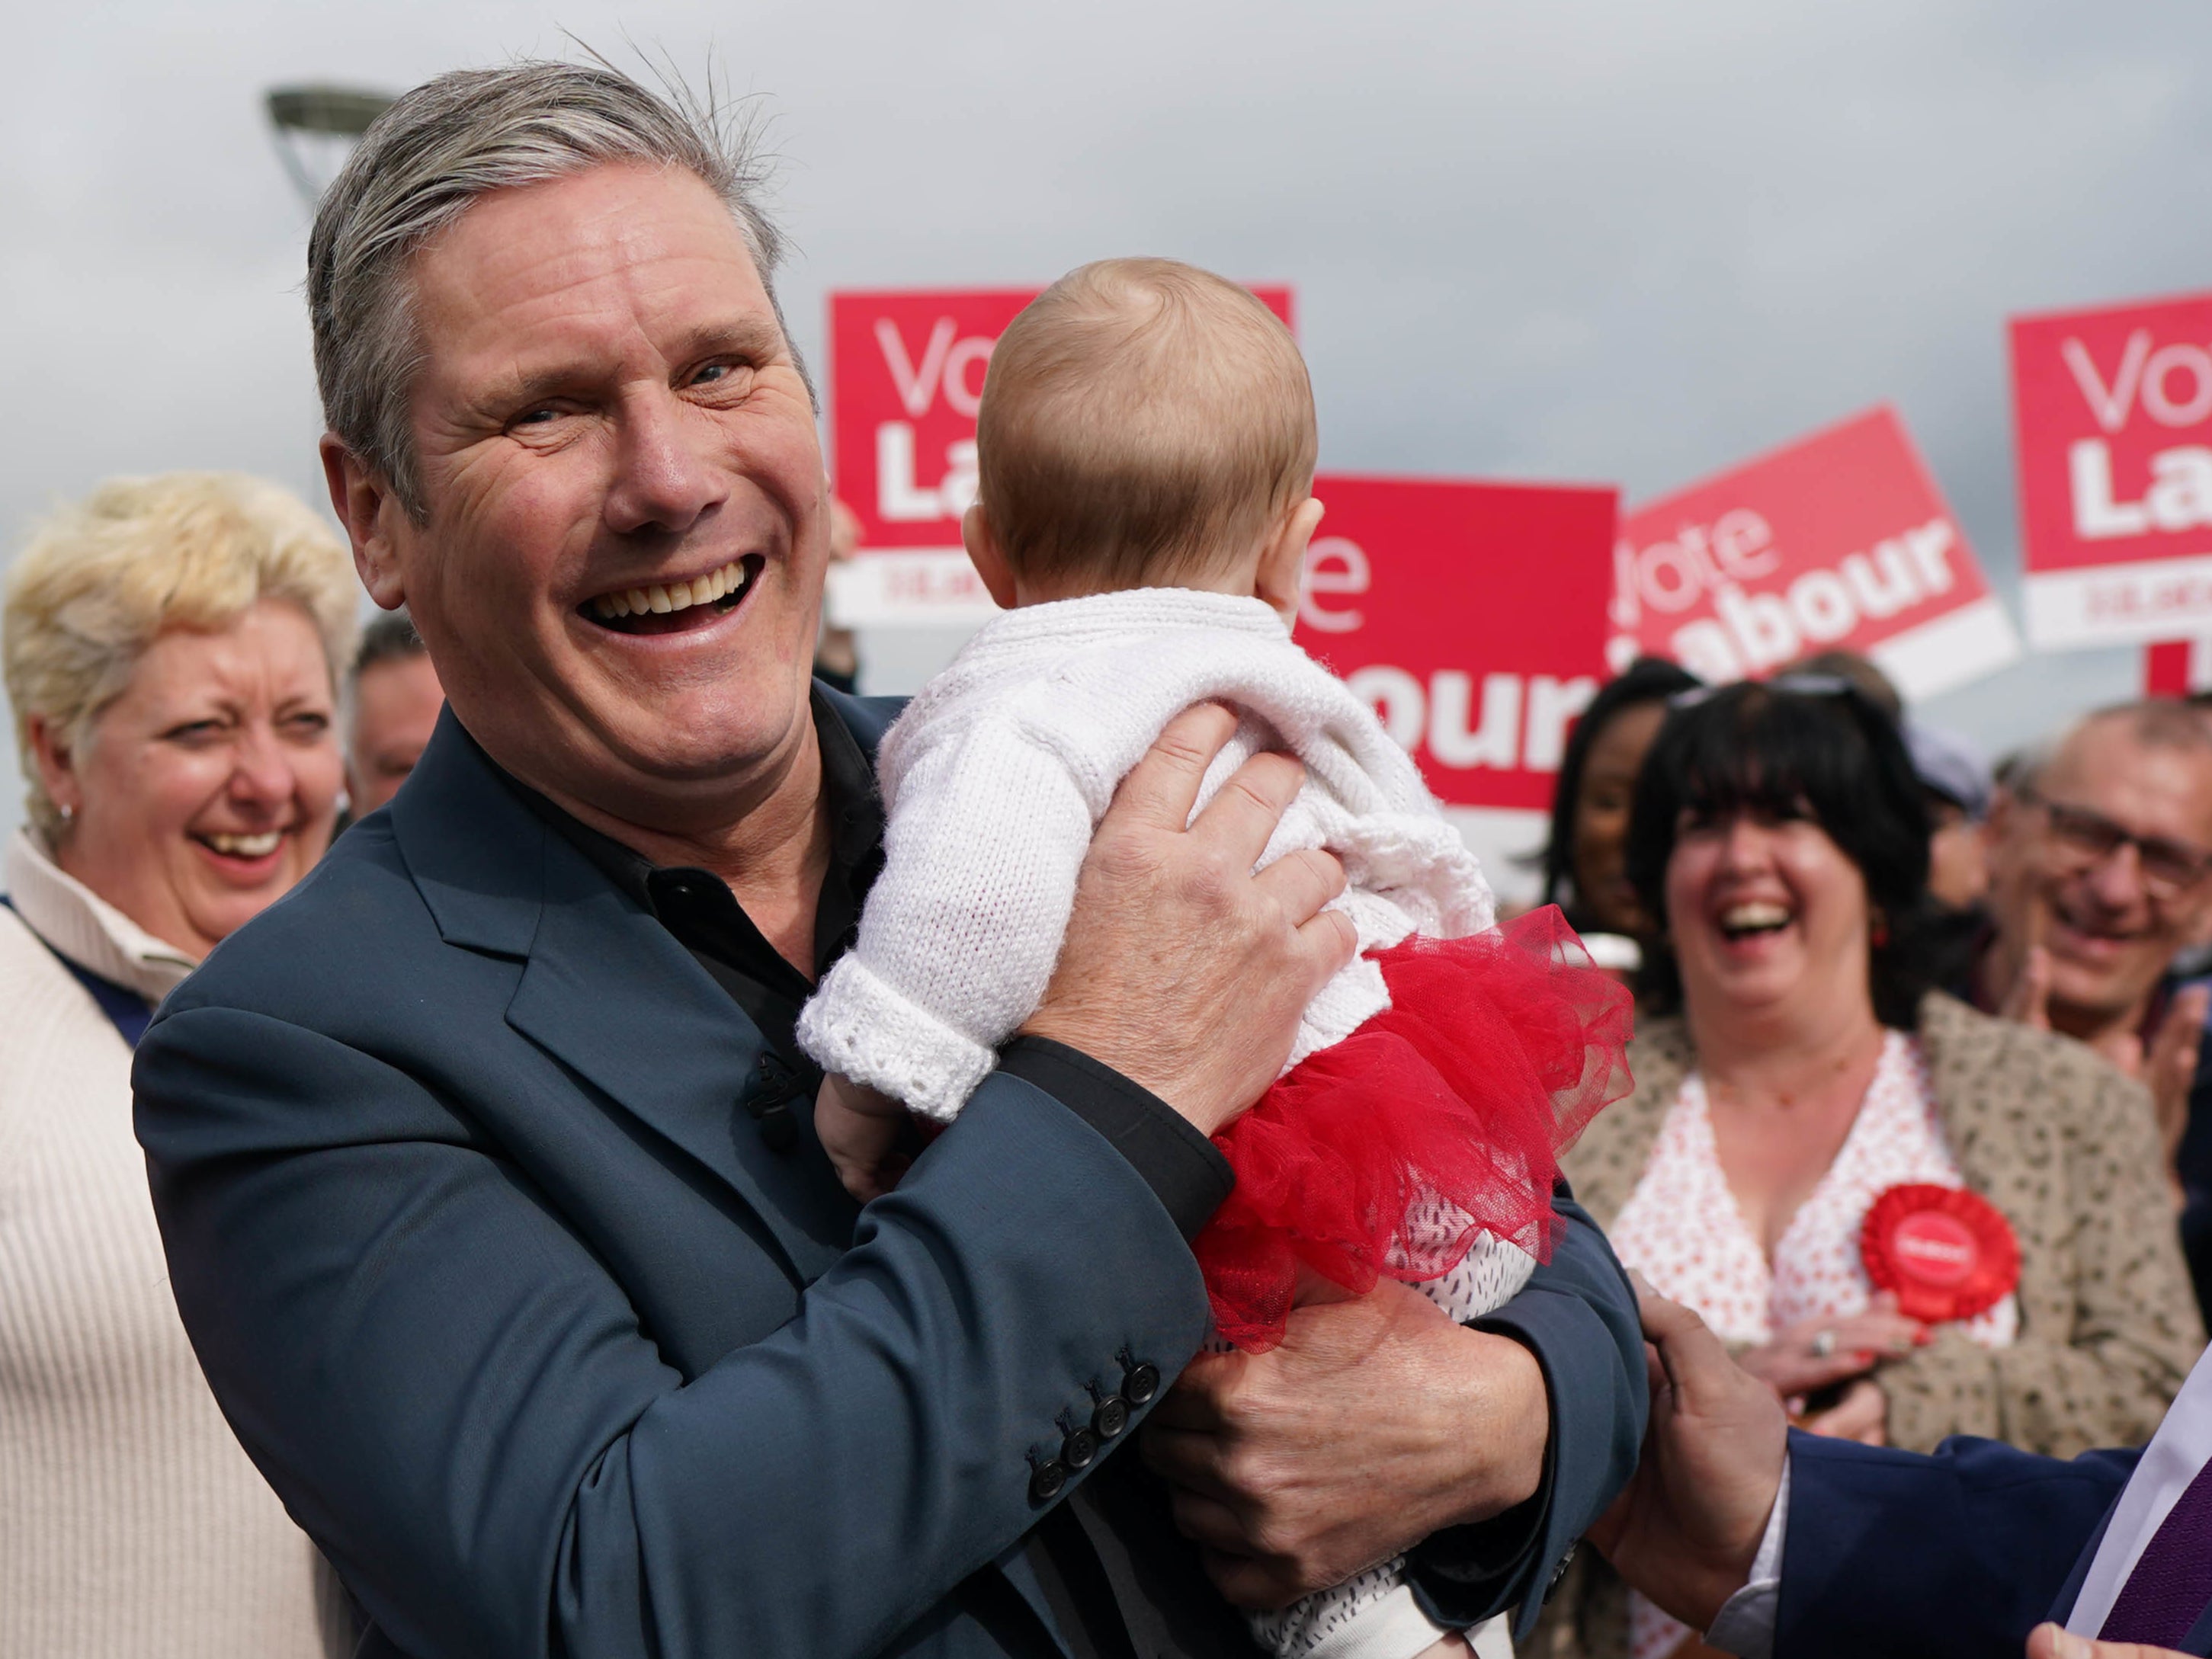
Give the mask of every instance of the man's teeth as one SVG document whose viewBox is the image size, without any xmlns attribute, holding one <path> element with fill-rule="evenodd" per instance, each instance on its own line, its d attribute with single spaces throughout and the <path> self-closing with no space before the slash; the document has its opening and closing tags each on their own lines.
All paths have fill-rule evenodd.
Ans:
<svg viewBox="0 0 2212 1659">
<path fill-rule="evenodd" d="M 748 583 L 748 572 L 741 561 L 732 562 L 704 576 L 689 581 L 653 585 L 604 595 L 592 601 L 592 611 L 601 618 L 611 620 L 630 615 L 669 614 L 740 593 Z"/>
<path fill-rule="evenodd" d="M 283 832 L 272 830 L 252 834 L 232 834 L 212 832 L 202 837 L 205 843 L 221 854 L 250 859 L 264 857 L 276 850 L 282 842 Z"/>
<path fill-rule="evenodd" d="M 1786 926 L 1791 919 L 1789 911 L 1782 905 L 1760 902 L 1747 902 L 1729 907 L 1722 913 L 1720 919 L 1723 930 L 1734 933 L 1763 931 Z"/>
</svg>

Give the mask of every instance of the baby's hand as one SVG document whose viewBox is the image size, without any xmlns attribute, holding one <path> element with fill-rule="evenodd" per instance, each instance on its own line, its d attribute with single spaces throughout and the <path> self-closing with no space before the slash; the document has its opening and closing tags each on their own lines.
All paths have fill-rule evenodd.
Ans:
<svg viewBox="0 0 2212 1659">
<path fill-rule="evenodd" d="M 894 1100 L 836 1073 L 827 1074 L 817 1094 L 815 1114 L 816 1133 L 846 1190 L 863 1204 L 894 1188 L 910 1161 L 895 1150 L 905 1110 Z"/>
</svg>

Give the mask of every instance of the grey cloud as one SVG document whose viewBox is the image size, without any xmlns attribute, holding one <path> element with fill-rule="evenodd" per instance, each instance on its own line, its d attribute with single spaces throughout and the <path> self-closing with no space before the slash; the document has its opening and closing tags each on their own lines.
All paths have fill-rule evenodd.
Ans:
<svg viewBox="0 0 2212 1659">
<path fill-rule="evenodd" d="M 1344 468 L 1620 481 L 1633 501 L 1881 398 L 1901 406 L 1977 545 L 2008 591 L 2017 558 L 2001 325 L 2007 312 L 2212 286 L 2210 15 L 2195 0 L 2094 8 L 2016 0 L 1877 0 L 1867 4 L 1442 3 L 858 3 L 572 5 L 202 2 L 40 9 L 11 25 L 20 76 L 0 116 L 0 307 L 13 398 L 0 455 L 0 531 L 11 544 L 41 507 L 112 471 L 240 465 L 315 492 L 315 410 L 296 283 L 305 222 L 261 129 L 258 94 L 272 81 L 323 77 L 398 87 L 455 64 L 566 49 L 563 30 L 619 54 L 625 37 L 766 97 L 775 113 L 785 214 L 803 252 L 786 289 L 797 333 L 817 357 L 827 286 L 1036 282 L 1108 252 L 1169 252 L 1249 277 L 1295 282 L 1322 411 L 1326 464 Z M 2051 659 L 1948 697 L 1931 711 L 2001 748 L 2135 681 L 2134 653 Z M 907 677 L 926 671 L 944 641 L 881 640 L 877 661 Z"/>
</svg>

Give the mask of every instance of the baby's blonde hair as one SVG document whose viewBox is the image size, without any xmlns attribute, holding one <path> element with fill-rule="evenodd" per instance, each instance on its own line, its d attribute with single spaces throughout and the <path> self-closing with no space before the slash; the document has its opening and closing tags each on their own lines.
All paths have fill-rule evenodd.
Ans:
<svg viewBox="0 0 2212 1659">
<path fill-rule="evenodd" d="M 1006 558 L 1017 574 L 1035 580 L 1082 574 L 1112 588 L 1158 584 L 1211 570 L 1251 551 L 1277 518 L 1309 494 L 1318 445 L 1307 370 L 1288 330 L 1249 290 L 1191 265 L 1161 258 L 1118 258 L 1086 264 L 1064 276 L 1019 314 L 996 343 L 987 374 L 979 417 L 980 502 Z"/>
<path fill-rule="evenodd" d="M 12 708 L 31 821 L 51 838 L 62 822 L 40 778 L 28 734 L 31 716 L 44 716 L 71 751 L 82 750 L 98 716 L 125 690 L 145 648 L 169 629 L 220 630 L 264 598 L 295 603 L 313 622 L 332 672 L 350 657 L 359 595 L 349 555 L 333 532 L 299 498 L 273 483 L 238 473 L 174 472 L 105 482 L 80 503 L 60 508 L 38 526 L 9 574 L 0 622 L 0 667 Z"/>
</svg>

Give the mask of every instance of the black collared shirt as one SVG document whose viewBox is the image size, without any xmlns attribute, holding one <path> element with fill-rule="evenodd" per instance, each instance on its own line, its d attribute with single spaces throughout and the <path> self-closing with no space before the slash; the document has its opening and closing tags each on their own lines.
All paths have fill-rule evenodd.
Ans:
<svg viewBox="0 0 2212 1659">
<path fill-rule="evenodd" d="M 527 805 L 667 928 L 754 1023 L 807 1098 L 822 1075 L 796 1044 L 795 1023 L 815 984 L 774 949 L 720 878 L 699 867 L 659 866 L 509 777 Z M 999 1069 L 1048 1093 L 1112 1143 L 1156 1194 L 1187 1240 L 1195 1237 L 1234 1186 L 1229 1164 L 1205 1136 L 1150 1091 L 1078 1050 L 1047 1039 L 1021 1036 L 1001 1049 Z M 1042 1517 L 1022 1550 L 1075 1659 L 1134 1659 L 1132 1627 L 1149 1629 L 1159 1614 L 1134 1582 L 1119 1548 L 1104 1556 L 1087 1530 L 1108 1491 L 1096 1478 Z M 882 867 L 884 816 L 869 758 L 817 687 L 811 701 L 830 823 L 830 859 L 817 901 L 812 954 L 820 974 L 854 943 L 866 894 Z M 986 1571 L 959 1587 L 956 1598 L 1010 1650 L 1048 1652 L 1032 1615 L 1001 1577 Z M 1167 1523 L 1163 1504 L 1143 1529 L 1158 1532 Z M 1200 1647 L 1176 1644 L 1182 1652 L 1216 1650 L 1212 1641 Z"/>
<path fill-rule="evenodd" d="M 795 1042 L 795 1023 L 815 984 L 775 951 L 718 876 L 699 867 L 657 866 L 509 777 L 521 799 L 669 930 L 749 1017 L 811 1098 L 821 1073 Z M 1157 1194 L 1187 1239 L 1194 1238 L 1234 1186 L 1228 1163 L 1204 1135 L 1150 1091 L 1079 1051 L 1048 1039 L 1021 1036 L 1001 1049 L 1000 1069 L 1052 1095 L 1115 1146 Z M 830 822 L 830 858 L 817 900 L 813 945 L 817 972 L 824 972 L 855 940 L 863 904 L 883 862 L 884 815 L 869 757 L 817 688 L 811 702 Z"/>
</svg>

